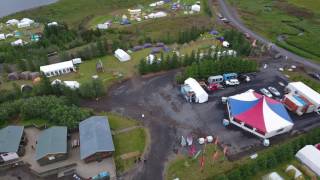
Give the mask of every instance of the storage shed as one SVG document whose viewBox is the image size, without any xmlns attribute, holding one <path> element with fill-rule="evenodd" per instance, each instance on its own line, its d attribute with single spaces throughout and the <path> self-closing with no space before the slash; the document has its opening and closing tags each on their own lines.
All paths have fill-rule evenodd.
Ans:
<svg viewBox="0 0 320 180">
<path fill-rule="evenodd" d="M 46 76 L 48 77 L 61 75 L 64 74 L 76 71 L 72 60 L 71 60 L 69 61 L 68 61 L 52 64 L 40 67 L 40 71 Z"/>
<path fill-rule="evenodd" d="M 53 127 L 43 130 L 40 134 L 37 140 L 36 150 L 36 154 L 35 158 L 40 165 L 44 165 L 52 163 L 59 161 L 64 160 L 67 158 L 67 127 L 61 126 L 53 126 Z"/>
<path fill-rule="evenodd" d="M 121 49 L 117 49 L 114 54 L 117 59 L 122 62 L 129 61 L 131 59 L 130 55 L 123 50 Z"/>
<path fill-rule="evenodd" d="M 86 162 L 88 163 L 88 162 L 100 160 L 104 158 L 110 157 L 115 150 L 112 138 L 112 136 L 109 124 L 107 117 L 103 116 L 93 116 L 81 122 L 80 122 L 79 126 L 80 140 L 80 158 Z"/>
<path fill-rule="evenodd" d="M 295 156 L 297 156 L 295 157 L 301 161 L 301 162 L 307 166 L 319 176 L 320 176 L 320 152 L 315 146 L 311 145 L 306 145 L 306 146 L 298 151 Z"/>
<path fill-rule="evenodd" d="M 8 126 L 0 130 L 0 154 L 5 153 L 16 153 L 21 154 L 20 151 L 19 151 L 22 145 L 25 141 L 24 136 L 24 127 L 22 126 Z"/>
</svg>

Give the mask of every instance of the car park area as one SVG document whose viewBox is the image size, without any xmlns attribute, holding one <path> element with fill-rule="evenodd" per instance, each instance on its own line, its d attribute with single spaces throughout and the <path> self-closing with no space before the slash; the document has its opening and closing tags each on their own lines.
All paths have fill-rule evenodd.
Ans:
<svg viewBox="0 0 320 180">
<path fill-rule="evenodd" d="M 229 158 L 233 159 L 237 159 L 249 153 L 255 152 L 262 147 L 262 140 L 251 134 L 246 132 L 235 126 L 224 127 L 222 123 L 223 119 L 227 117 L 226 107 L 221 101 L 221 97 L 226 97 L 247 91 L 247 90 L 252 89 L 259 93 L 260 88 L 275 87 L 283 95 L 284 85 L 287 85 L 288 81 L 276 68 L 266 68 L 259 72 L 250 74 L 251 81 L 247 83 L 242 83 L 238 86 L 229 87 L 217 90 L 209 94 L 208 102 L 200 104 L 190 103 L 185 100 L 180 92 L 180 85 L 175 84 L 175 76 L 178 71 L 170 71 L 158 76 L 143 78 L 140 77 L 129 80 L 117 86 L 112 87 L 108 96 L 103 98 L 98 101 L 89 101 L 84 103 L 84 106 L 92 107 L 98 110 L 105 110 L 112 111 L 144 121 L 150 128 L 151 135 L 154 139 L 151 143 L 151 147 L 147 169 L 143 169 L 138 176 L 149 177 L 143 172 L 157 173 L 156 168 L 162 167 L 166 160 L 162 158 L 168 156 L 176 147 L 180 146 L 178 139 L 183 135 L 185 136 L 191 133 L 195 136 L 200 137 L 208 135 L 218 136 L 222 144 L 229 146 Z M 303 132 L 313 127 L 320 125 L 319 116 L 315 113 L 308 114 L 301 116 L 288 112 L 295 124 L 292 131 L 288 134 L 284 134 L 270 139 L 270 144 L 275 144 L 284 140 L 296 133 Z M 145 115 L 142 118 L 141 114 Z"/>
</svg>

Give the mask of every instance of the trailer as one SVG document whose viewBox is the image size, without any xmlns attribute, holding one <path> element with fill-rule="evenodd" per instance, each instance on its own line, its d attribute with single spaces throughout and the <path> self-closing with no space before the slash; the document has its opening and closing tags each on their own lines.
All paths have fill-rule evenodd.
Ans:
<svg viewBox="0 0 320 180">
<path fill-rule="evenodd" d="M 291 101 L 291 103 L 298 104 L 297 102 L 304 105 L 302 105 L 305 109 L 299 112 L 295 111 L 299 114 L 315 112 L 320 113 L 320 94 L 308 86 L 301 82 L 292 82 L 287 85 L 285 89 L 287 93 L 285 96 L 283 101 L 288 108 L 290 106 L 288 101 Z M 297 101 L 293 101 L 293 98 L 297 99 L 295 100 Z"/>
</svg>

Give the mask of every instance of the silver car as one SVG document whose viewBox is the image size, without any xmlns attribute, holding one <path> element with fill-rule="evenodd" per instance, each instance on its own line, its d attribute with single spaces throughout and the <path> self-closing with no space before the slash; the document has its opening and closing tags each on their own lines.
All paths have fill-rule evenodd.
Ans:
<svg viewBox="0 0 320 180">
<path fill-rule="evenodd" d="M 260 92 L 264 94 L 266 96 L 272 98 L 273 97 L 271 93 L 265 88 L 261 88 L 263 89 L 260 89 Z"/>
<path fill-rule="evenodd" d="M 271 86 L 269 86 L 268 89 L 272 94 L 276 96 L 280 96 L 281 95 L 279 91 L 275 88 Z"/>
</svg>

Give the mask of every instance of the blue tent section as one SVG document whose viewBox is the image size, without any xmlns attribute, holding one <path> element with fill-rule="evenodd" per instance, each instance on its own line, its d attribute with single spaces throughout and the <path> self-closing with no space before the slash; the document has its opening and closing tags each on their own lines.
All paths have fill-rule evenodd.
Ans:
<svg viewBox="0 0 320 180">
<path fill-rule="evenodd" d="M 286 120 L 290 122 L 292 122 L 292 121 L 287 111 L 284 106 L 280 103 L 275 104 L 273 103 L 268 103 L 268 105 L 270 108 L 271 109 L 281 117 Z"/>
<path fill-rule="evenodd" d="M 228 101 L 229 103 L 230 111 L 233 116 L 235 116 L 243 112 L 245 112 L 256 105 L 259 101 L 261 99 L 259 99 L 252 101 L 244 101 L 236 100 L 231 98 L 230 97 Z"/>
</svg>

